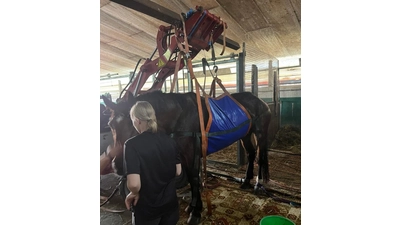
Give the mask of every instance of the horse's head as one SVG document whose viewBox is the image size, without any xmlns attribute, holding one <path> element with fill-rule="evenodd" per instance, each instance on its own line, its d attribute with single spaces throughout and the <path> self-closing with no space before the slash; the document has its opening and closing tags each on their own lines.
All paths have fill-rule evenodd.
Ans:
<svg viewBox="0 0 400 225">
<path fill-rule="evenodd" d="M 117 103 L 114 103 L 104 96 L 101 96 L 105 104 L 111 111 L 111 113 L 108 124 L 109 126 L 115 134 L 114 139 L 114 143 L 118 142 L 123 146 L 126 140 L 138 134 L 132 123 L 132 121 L 130 117 L 129 112 L 134 103 L 134 101 L 131 96 L 127 101 L 122 100 Z M 116 158 L 114 161 L 115 167 L 119 175 L 122 175 L 123 171 L 122 169 L 123 163 L 123 156 L 122 151 Z"/>
</svg>

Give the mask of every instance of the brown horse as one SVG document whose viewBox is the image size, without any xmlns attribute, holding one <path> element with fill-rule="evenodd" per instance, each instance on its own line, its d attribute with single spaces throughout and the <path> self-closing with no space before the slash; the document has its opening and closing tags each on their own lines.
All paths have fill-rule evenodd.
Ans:
<svg viewBox="0 0 400 225">
<path fill-rule="evenodd" d="M 116 130 L 117 137 L 115 141 L 123 143 L 129 138 L 137 134 L 132 124 L 129 114 L 130 108 L 138 101 L 147 101 L 152 105 L 155 110 L 159 129 L 169 134 L 176 140 L 181 156 L 182 166 L 184 174 L 183 179 L 177 180 L 177 189 L 190 183 L 192 196 L 190 205 L 188 206 L 187 211 L 190 215 L 188 222 L 190 224 L 198 224 L 201 218 L 201 214 L 203 207 L 200 192 L 201 182 L 199 174 L 202 154 L 199 139 L 201 138 L 199 117 L 196 98 L 196 94 L 192 92 L 183 94 L 169 93 L 162 93 L 158 91 L 143 94 L 136 97 L 129 95 L 127 100 L 117 104 L 110 101 L 106 98 L 103 99 L 106 105 L 114 111 L 109 123 L 110 127 Z M 257 148 L 259 148 L 257 186 L 263 183 L 263 179 L 269 181 L 269 175 L 267 145 L 267 133 L 271 117 L 271 113 L 267 104 L 251 93 L 247 92 L 241 93 L 234 93 L 230 96 L 241 104 L 247 111 L 250 116 L 250 125 L 249 132 L 244 136 L 240 138 L 241 142 L 247 153 L 248 159 L 247 169 L 244 182 L 240 188 L 251 188 L 250 181 L 253 177 L 254 162 L 256 158 Z M 115 158 L 114 163 L 118 174 L 123 176 L 123 161 L 122 156 Z M 201 99 L 204 115 L 204 121 L 208 121 L 209 117 L 204 98 Z M 257 141 L 257 146 L 253 146 L 251 138 L 254 133 Z M 238 140 L 231 140 L 232 143 Z"/>
</svg>

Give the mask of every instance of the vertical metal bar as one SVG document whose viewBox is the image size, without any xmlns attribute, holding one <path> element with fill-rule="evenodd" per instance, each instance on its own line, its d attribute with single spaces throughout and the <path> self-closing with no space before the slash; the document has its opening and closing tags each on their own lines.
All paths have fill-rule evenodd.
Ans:
<svg viewBox="0 0 400 225">
<path fill-rule="evenodd" d="M 273 67 L 272 60 L 269 60 L 268 65 L 268 87 L 272 87 L 274 82 L 273 73 Z M 273 96 L 272 99 L 273 101 Z"/>
<path fill-rule="evenodd" d="M 280 108 L 280 92 L 279 75 L 279 70 L 274 70 L 274 99 L 275 111 L 275 115 L 278 116 L 278 128 L 280 128 L 281 121 Z"/>
<path fill-rule="evenodd" d="M 254 95 L 258 97 L 258 68 L 257 66 L 253 64 L 252 66 L 252 70 L 251 85 L 251 91 Z"/>
<path fill-rule="evenodd" d="M 122 87 L 121 80 L 118 80 L 118 83 L 119 93 L 123 92 L 122 91 Z"/>
<path fill-rule="evenodd" d="M 244 52 L 245 47 L 245 43 L 243 43 L 243 52 L 239 53 L 239 57 L 237 63 L 237 90 L 235 90 L 239 93 L 244 92 L 244 88 L 245 82 L 244 77 L 245 79 L 245 50 Z"/>
<path fill-rule="evenodd" d="M 239 52 L 239 57 L 237 63 L 237 68 L 236 72 L 237 78 L 237 92 L 239 93 L 244 92 L 245 82 L 245 54 L 246 56 L 245 47 L 245 43 L 243 43 L 243 50 L 240 54 Z M 241 141 L 237 141 L 237 164 L 238 166 L 246 164 L 245 163 L 245 151 L 242 145 L 241 146 Z"/>
<path fill-rule="evenodd" d="M 187 75 L 188 83 L 188 92 L 193 92 L 193 84 L 189 74 L 189 71 L 187 71 L 188 77 Z"/>
<path fill-rule="evenodd" d="M 183 93 L 185 93 L 185 74 L 183 68 L 182 71 L 182 75 L 183 89 Z"/>
</svg>

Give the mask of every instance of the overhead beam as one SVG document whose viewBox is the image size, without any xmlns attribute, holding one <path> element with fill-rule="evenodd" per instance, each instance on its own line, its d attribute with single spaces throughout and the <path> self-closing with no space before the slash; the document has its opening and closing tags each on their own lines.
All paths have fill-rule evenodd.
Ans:
<svg viewBox="0 0 400 225">
<path fill-rule="evenodd" d="M 180 21 L 180 15 L 168 9 L 148 0 L 111 0 L 111 1 L 132 9 L 136 11 L 140 12 L 152 17 L 160 20 L 169 24 L 174 24 L 178 21 Z M 240 48 L 239 44 L 233 40 L 225 37 L 226 47 L 236 50 Z M 223 46 L 223 39 L 221 36 L 215 41 Z"/>
</svg>

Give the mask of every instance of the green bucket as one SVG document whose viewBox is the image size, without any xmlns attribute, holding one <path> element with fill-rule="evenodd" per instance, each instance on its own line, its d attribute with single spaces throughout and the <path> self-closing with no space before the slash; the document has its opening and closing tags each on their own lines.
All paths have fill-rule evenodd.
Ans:
<svg viewBox="0 0 400 225">
<path fill-rule="evenodd" d="M 295 223 L 287 218 L 282 216 L 274 215 L 270 215 L 272 216 L 267 216 L 261 219 L 260 221 L 260 225 L 295 225 Z"/>
</svg>

